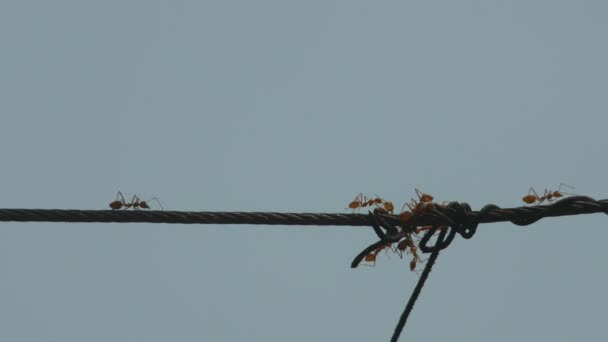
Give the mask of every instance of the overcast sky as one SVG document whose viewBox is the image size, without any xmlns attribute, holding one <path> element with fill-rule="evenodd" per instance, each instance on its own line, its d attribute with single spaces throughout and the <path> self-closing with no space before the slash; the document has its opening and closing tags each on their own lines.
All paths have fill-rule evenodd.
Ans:
<svg viewBox="0 0 608 342">
<path fill-rule="evenodd" d="M 0 208 L 106 209 L 118 190 L 130 196 L 159 197 L 166 210 L 322 212 L 345 213 L 347 204 L 360 192 L 392 200 L 399 209 L 419 188 L 435 196 L 437 201 L 465 201 L 477 210 L 489 202 L 504 207 L 518 206 L 531 185 L 540 191 L 566 183 L 577 188 L 571 192 L 606 199 L 606 144 L 608 73 L 608 3 L 600 1 L 179 1 L 7 1 L 0 2 L 0 148 L 2 159 Z M 380 254 L 375 267 L 349 268 L 353 256 L 376 239 L 371 228 L 198 225 L 13 223 L 0 223 L 0 341 L 35 341 L 388 341 L 417 279 L 405 260 Z M 608 337 L 605 327 L 608 305 L 606 259 L 607 217 L 597 214 L 546 219 L 524 229 L 508 223 L 481 226 L 473 240 L 458 238 L 440 257 L 404 331 L 402 341 L 605 341 Z"/>
</svg>

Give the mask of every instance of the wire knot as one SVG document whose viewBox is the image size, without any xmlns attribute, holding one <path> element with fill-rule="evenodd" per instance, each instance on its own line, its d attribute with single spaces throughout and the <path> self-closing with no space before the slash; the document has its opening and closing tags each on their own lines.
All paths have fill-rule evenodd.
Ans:
<svg viewBox="0 0 608 342">
<path fill-rule="evenodd" d="M 451 202 L 440 211 L 435 209 L 432 210 L 431 214 L 437 217 L 447 224 L 437 224 L 432 226 L 421 239 L 419 245 L 420 250 L 424 253 L 431 253 L 442 250 L 448 247 L 457 233 L 466 239 L 470 239 L 476 232 L 479 223 L 475 220 L 471 220 L 469 213 L 472 211 L 470 205 L 467 203 Z M 433 246 L 429 246 L 429 242 L 438 230 L 448 230 L 442 239 L 437 238 Z"/>
</svg>

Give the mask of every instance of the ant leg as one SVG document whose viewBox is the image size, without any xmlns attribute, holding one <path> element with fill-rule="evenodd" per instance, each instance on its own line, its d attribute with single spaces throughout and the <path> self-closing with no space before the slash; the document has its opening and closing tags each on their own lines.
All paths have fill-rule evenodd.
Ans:
<svg viewBox="0 0 608 342">
<path fill-rule="evenodd" d="M 402 213 L 405 212 L 406 205 L 409 209 L 409 206 L 407 206 L 407 203 L 403 203 L 405 204 L 403 205 L 400 212 Z"/>
<path fill-rule="evenodd" d="M 536 204 L 541 204 L 546 198 L 547 192 L 546 188 L 543 196 L 539 196 L 537 192 L 535 191 L 533 187 L 530 187 L 528 194 L 529 195 L 532 193 L 535 198 L 535 200 L 529 204 L 532 204 L 536 202 Z"/>
<path fill-rule="evenodd" d="M 116 201 L 120 201 L 119 200 L 124 204 L 126 204 L 126 203 L 125 199 L 123 195 L 119 190 L 116 196 Z"/>
<path fill-rule="evenodd" d="M 389 260 L 391 259 L 389 254 L 388 253 L 388 249 L 391 249 L 391 246 L 387 246 L 389 247 L 384 249 L 385 254 Z"/>
<path fill-rule="evenodd" d="M 549 201 L 547 202 L 552 202 L 554 197 L 553 192 L 549 189 L 545 189 L 543 196 L 540 199 L 540 200 L 539 204 L 543 202 L 545 200 Z"/>
<path fill-rule="evenodd" d="M 532 193 L 532 194 L 538 198 L 540 198 L 532 186 L 531 188 L 530 186 L 528 194 Z"/>
<path fill-rule="evenodd" d="M 392 242 L 389 246 L 389 247 L 393 253 L 397 253 L 397 249 L 398 250 L 396 246 L 395 245 L 394 247 Z"/>
<path fill-rule="evenodd" d="M 393 252 L 397 254 L 400 258 L 401 260 L 403 257 L 403 252 L 396 247 L 392 247 Z"/>
<path fill-rule="evenodd" d="M 129 203 L 127 204 L 125 204 L 125 208 L 138 208 L 139 204 L 139 198 L 135 195 L 133 195 L 133 197 Z"/>
</svg>

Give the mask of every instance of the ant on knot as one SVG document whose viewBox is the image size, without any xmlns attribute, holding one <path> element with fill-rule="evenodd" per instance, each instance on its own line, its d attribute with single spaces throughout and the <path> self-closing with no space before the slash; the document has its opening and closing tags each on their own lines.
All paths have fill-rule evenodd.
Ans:
<svg viewBox="0 0 608 342">
<path fill-rule="evenodd" d="M 434 208 L 435 208 L 435 204 L 433 201 L 434 197 L 417 189 L 415 189 L 417 195 L 419 199 L 417 202 L 413 197 L 409 203 L 405 203 L 399 215 L 400 222 L 404 224 L 408 222 L 416 215 L 420 215 L 425 213 Z M 406 205 L 410 210 L 405 210 Z"/>
</svg>

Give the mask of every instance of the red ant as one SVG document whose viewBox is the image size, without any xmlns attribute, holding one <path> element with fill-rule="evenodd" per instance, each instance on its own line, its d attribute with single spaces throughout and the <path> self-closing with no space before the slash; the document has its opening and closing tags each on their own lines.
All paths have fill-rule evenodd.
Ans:
<svg viewBox="0 0 608 342">
<path fill-rule="evenodd" d="M 385 201 L 377 195 L 375 198 L 368 198 L 361 193 L 347 206 L 351 209 L 353 209 L 353 213 L 356 209 L 374 205 L 379 209 L 384 210 L 392 214 L 394 209 L 392 202 Z"/>
<path fill-rule="evenodd" d="M 377 206 L 374 211 L 375 213 L 378 212 L 392 215 L 394 210 L 394 205 L 391 203 L 393 202 L 384 202 L 383 207 Z"/>
<path fill-rule="evenodd" d="M 349 203 L 348 207 L 354 211 L 359 208 L 361 208 L 377 203 L 382 203 L 382 199 L 378 198 L 374 199 L 369 199 L 361 193 L 357 195 L 353 201 Z"/>
<path fill-rule="evenodd" d="M 385 200 L 381 199 L 377 194 L 375 198 L 371 198 L 364 203 L 363 202 L 363 206 L 369 206 L 374 205 L 378 206 L 382 204 L 384 201 Z"/>
<path fill-rule="evenodd" d="M 399 216 L 401 223 L 407 223 L 412 219 L 414 215 L 422 214 L 422 213 L 435 207 L 435 204 L 432 202 L 434 197 L 431 195 L 422 192 L 418 189 L 415 189 L 416 193 L 419 198 L 419 202 L 413 199 L 411 199 L 410 203 L 405 203 Z M 406 211 L 403 209 L 407 206 L 411 211 Z"/>
<path fill-rule="evenodd" d="M 563 197 L 565 195 L 571 195 L 571 194 L 560 191 L 563 185 L 571 189 L 575 189 L 574 188 L 564 183 L 560 183 L 560 185 L 557 191 L 553 191 L 545 189 L 543 196 L 539 196 L 534 189 L 530 187 L 528 194 L 521 199 L 528 204 L 540 204 L 546 200 L 550 202 L 555 198 Z"/>
<path fill-rule="evenodd" d="M 364 202 L 363 195 L 361 192 L 359 195 L 357 195 L 353 201 L 349 203 L 348 207 L 354 211 L 356 209 L 362 207 Z"/>
<path fill-rule="evenodd" d="M 364 264 L 364 265 L 371 266 L 375 266 L 376 258 L 377 260 L 377 255 L 383 250 L 391 247 L 391 243 L 387 243 L 377 248 L 372 252 L 370 254 L 366 255 L 364 260 L 367 262 L 372 263 L 371 265 Z"/>
<path fill-rule="evenodd" d="M 390 213 L 391 214 L 393 214 L 394 208 L 394 206 L 392 202 L 385 201 L 383 205 L 383 209 Z"/>
<path fill-rule="evenodd" d="M 124 197 L 122 193 L 118 191 L 115 202 L 114 201 L 109 204 L 110 208 L 114 210 L 134 208 L 135 209 L 150 209 L 149 202 L 154 200 L 158 203 L 162 210 L 165 210 L 159 200 L 155 197 L 145 201 L 141 200 L 135 194 L 130 202 L 126 202 Z"/>
<path fill-rule="evenodd" d="M 417 251 L 417 247 L 412 239 L 409 235 L 406 235 L 404 240 L 400 241 L 395 249 L 395 250 L 399 255 L 402 259 L 403 254 L 407 253 L 409 248 L 409 252 L 414 256 L 410 262 L 410 270 L 415 271 L 417 263 L 422 261 Z"/>
<path fill-rule="evenodd" d="M 425 193 L 422 193 L 419 189 L 415 189 L 417 195 L 418 195 L 420 203 L 431 203 L 434 198 L 433 196 Z"/>
</svg>

